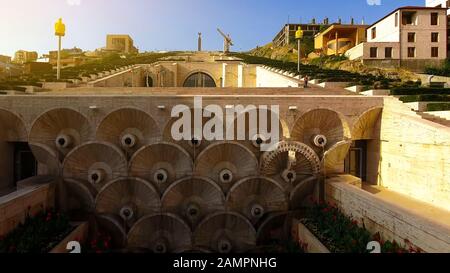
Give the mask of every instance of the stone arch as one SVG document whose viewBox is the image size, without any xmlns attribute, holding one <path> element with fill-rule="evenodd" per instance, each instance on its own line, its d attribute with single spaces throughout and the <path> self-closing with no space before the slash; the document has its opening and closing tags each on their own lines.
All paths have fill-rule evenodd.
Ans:
<svg viewBox="0 0 450 273">
<path fill-rule="evenodd" d="M 217 87 L 218 85 L 216 81 L 210 72 L 207 71 L 202 69 L 203 70 L 195 70 L 190 73 L 184 78 L 182 87 Z M 212 86 L 185 86 L 187 85 L 187 81 L 192 77 L 195 75 L 202 75 L 206 77 L 206 80 L 211 81 L 215 85 L 209 84 Z M 204 78 L 203 81 L 205 80 Z"/>
<path fill-rule="evenodd" d="M 374 134 L 376 133 L 374 131 L 377 126 L 377 124 L 381 119 L 382 112 L 383 108 L 381 107 L 375 107 L 366 111 L 360 115 L 353 125 L 352 130 L 352 139 L 354 140 L 371 139 L 375 138 Z"/>
</svg>

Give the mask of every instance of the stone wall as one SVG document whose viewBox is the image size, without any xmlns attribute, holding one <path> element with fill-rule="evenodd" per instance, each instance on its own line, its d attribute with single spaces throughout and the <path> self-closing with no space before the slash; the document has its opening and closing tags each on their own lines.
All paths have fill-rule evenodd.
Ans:
<svg viewBox="0 0 450 273">
<path fill-rule="evenodd" d="M 0 197 L 0 236 L 4 236 L 25 220 L 27 214 L 33 215 L 42 210 L 45 210 L 54 206 L 55 192 L 55 188 L 53 184 L 44 184 L 46 185 L 32 186 L 16 191 L 6 196 Z"/>
<path fill-rule="evenodd" d="M 409 208 L 408 204 L 400 203 L 396 204 L 388 201 L 381 197 L 360 188 L 360 179 L 348 175 L 334 177 L 327 180 L 326 189 L 326 200 L 337 205 L 344 213 L 358 221 L 361 226 L 363 225 L 372 233 L 380 232 L 380 234 L 384 240 L 395 240 L 400 244 L 406 246 L 405 240 L 409 241 L 415 246 L 420 248 L 426 252 L 441 252 L 446 253 L 450 252 L 450 226 L 439 221 L 445 219 L 434 219 L 432 210 L 423 212 Z M 438 214 L 450 216 L 450 211 L 446 214 Z M 417 201 L 409 200 L 412 204 Z"/>
<path fill-rule="evenodd" d="M 381 145 L 381 157 L 379 165 L 378 184 L 384 187 L 445 209 L 450 209 L 450 128 L 422 119 L 413 113 L 401 108 L 400 104 L 392 103 L 393 98 L 386 98 L 384 107 L 380 133 Z"/>
</svg>

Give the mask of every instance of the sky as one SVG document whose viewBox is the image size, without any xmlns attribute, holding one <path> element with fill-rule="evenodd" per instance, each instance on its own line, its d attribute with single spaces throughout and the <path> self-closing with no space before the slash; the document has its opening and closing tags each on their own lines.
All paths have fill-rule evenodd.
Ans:
<svg viewBox="0 0 450 273">
<path fill-rule="evenodd" d="M 197 32 L 203 32 L 203 50 L 221 50 L 223 46 L 223 38 L 216 32 L 217 27 L 230 34 L 235 45 L 231 50 L 244 51 L 269 43 L 285 23 L 309 22 L 313 17 L 320 21 L 329 16 L 331 22 L 335 22 L 340 16 L 345 24 L 353 16 L 357 22 L 373 23 L 396 8 L 402 6 L 422 6 L 426 0 L 256 0 L 0 0 L 0 55 L 13 56 L 14 52 L 19 49 L 37 51 L 41 54 L 57 49 L 57 39 L 54 35 L 54 23 L 61 16 L 66 25 L 66 35 L 63 39 L 63 48 L 79 47 L 85 50 L 94 50 L 106 45 L 106 34 L 131 34 L 136 46 L 142 51 L 165 50 L 197 50 Z"/>
</svg>

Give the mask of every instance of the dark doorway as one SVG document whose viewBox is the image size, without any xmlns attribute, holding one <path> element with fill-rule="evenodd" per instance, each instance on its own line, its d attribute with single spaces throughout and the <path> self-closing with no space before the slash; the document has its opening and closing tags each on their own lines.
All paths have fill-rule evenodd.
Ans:
<svg viewBox="0 0 450 273">
<path fill-rule="evenodd" d="M 345 172 L 354 176 L 361 178 L 362 182 L 366 182 L 367 178 L 367 140 L 358 140 L 353 142 L 348 155 L 345 161 Z"/>
<path fill-rule="evenodd" d="M 153 87 L 153 78 L 150 76 L 146 76 L 145 79 L 145 86 L 148 87 Z"/>
<path fill-rule="evenodd" d="M 37 162 L 34 156 L 29 147 L 28 143 L 24 142 L 14 142 L 14 182 L 15 184 L 19 181 L 23 180 L 27 178 L 32 177 L 37 175 Z"/>
</svg>

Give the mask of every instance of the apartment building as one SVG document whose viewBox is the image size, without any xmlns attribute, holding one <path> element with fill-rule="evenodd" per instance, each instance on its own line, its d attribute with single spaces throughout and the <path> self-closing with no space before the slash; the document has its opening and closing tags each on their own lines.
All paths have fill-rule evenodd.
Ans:
<svg viewBox="0 0 450 273">
<path fill-rule="evenodd" d="M 429 66 L 437 66 L 442 64 L 447 57 L 447 9 L 440 7 L 416 7 L 409 6 L 399 8 L 390 13 L 367 28 L 367 42 L 359 45 L 347 51 L 346 55 L 351 59 L 362 59 L 363 63 L 370 65 L 381 67 L 404 67 L 416 71 L 420 71 Z"/>
<path fill-rule="evenodd" d="M 20 50 L 16 52 L 14 57 L 13 62 L 19 64 L 23 64 L 29 62 L 33 62 L 37 61 L 38 57 L 38 53 L 34 51 L 30 51 Z"/>
<path fill-rule="evenodd" d="M 304 33 L 304 37 L 313 37 L 317 34 L 322 30 L 327 28 L 329 25 L 329 19 L 325 18 L 322 22 L 318 22 L 313 18 L 310 23 L 298 24 L 285 24 L 282 28 L 274 38 L 273 41 L 273 46 L 280 47 L 288 45 L 293 42 L 295 42 L 295 33 L 300 26 Z"/>
</svg>

